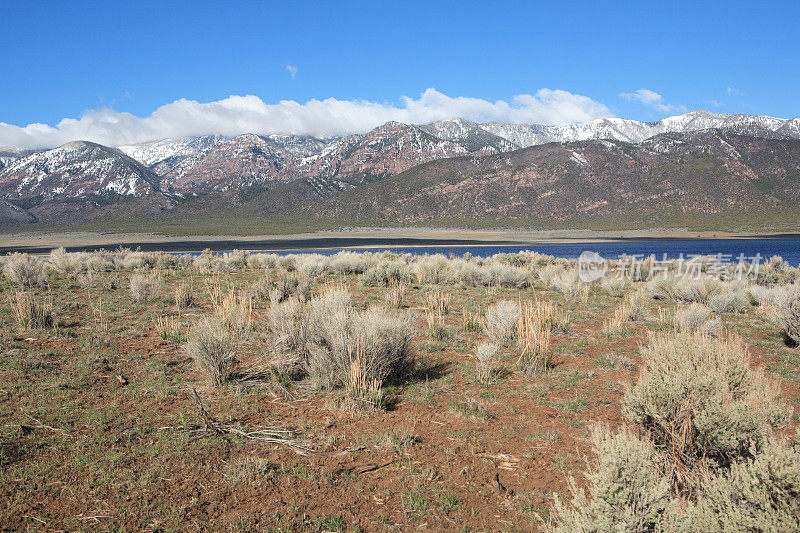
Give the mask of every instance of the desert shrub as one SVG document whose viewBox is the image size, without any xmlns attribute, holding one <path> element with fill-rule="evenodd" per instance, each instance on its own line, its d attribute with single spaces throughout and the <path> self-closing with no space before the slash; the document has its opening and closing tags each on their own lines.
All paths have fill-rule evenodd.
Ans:
<svg viewBox="0 0 800 533">
<path fill-rule="evenodd" d="M 657 300 L 677 300 L 679 292 L 677 287 L 677 283 L 675 279 L 671 277 L 666 277 L 660 276 L 654 278 L 649 281 L 647 287 L 651 295 L 651 297 Z"/>
<path fill-rule="evenodd" d="M 451 262 L 450 266 L 454 280 L 459 282 L 463 285 L 469 287 L 483 287 L 491 285 L 493 281 L 492 271 L 474 262 L 463 259 L 456 259 Z"/>
<path fill-rule="evenodd" d="M 712 316 L 712 310 L 708 307 L 699 303 L 692 303 L 686 308 L 678 311 L 676 315 L 676 320 L 680 330 L 689 333 L 701 332 L 707 335 L 716 335 L 722 326 L 720 319 Z"/>
<path fill-rule="evenodd" d="M 490 343 L 479 343 L 476 348 L 476 378 L 479 383 L 489 385 L 493 380 L 496 373 L 496 368 L 499 352 L 499 348 L 496 344 Z"/>
<path fill-rule="evenodd" d="M 555 290 L 563 295 L 565 302 L 570 303 L 574 303 L 580 298 L 585 298 L 588 294 L 588 285 L 581 281 L 577 271 L 573 269 L 562 273 L 555 277 L 552 282 L 554 291 Z"/>
<path fill-rule="evenodd" d="M 69 253 L 62 247 L 51 250 L 48 259 L 48 263 L 52 269 L 61 274 L 70 276 L 74 276 L 86 269 L 86 260 L 88 254 L 80 253 Z"/>
<path fill-rule="evenodd" d="M 196 366 L 207 378 L 212 385 L 219 386 L 229 379 L 237 360 L 238 336 L 228 329 L 220 317 L 215 316 L 201 320 L 192 326 L 188 338 L 186 349 Z"/>
<path fill-rule="evenodd" d="M 276 304 L 284 301 L 296 293 L 300 283 L 300 279 L 296 273 L 284 271 L 278 271 L 275 279 L 268 286 L 268 293 L 271 303 Z"/>
<path fill-rule="evenodd" d="M 266 270 L 275 268 L 278 256 L 276 254 L 260 253 L 251 253 L 247 258 L 247 267 L 253 269 L 261 269 Z"/>
<path fill-rule="evenodd" d="M 708 304 L 717 314 L 730 313 L 745 313 L 750 306 L 749 299 L 745 293 L 736 291 L 712 295 L 708 300 Z"/>
<path fill-rule="evenodd" d="M 519 305 L 505 299 L 490 306 L 486 313 L 485 322 L 486 334 L 493 342 L 502 345 L 508 345 L 513 338 L 517 322 L 520 317 L 520 312 Z"/>
<path fill-rule="evenodd" d="M 229 380 L 238 361 L 237 352 L 240 345 L 248 339 L 252 326 L 252 307 L 248 298 L 231 291 L 215 304 L 214 315 L 200 320 L 191 327 L 189 334 L 186 349 L 196 366 L 206 377 L 211 385 L 218 386 Z"/>
<path fill-rule="evenodd" d="M 3 274 L 12 282 L 27 288 L 40 286 L 46 284 L 46 277 L 42 262 L 38 259 L 27 254 L 18 253 L 14 253 L 6 257 L 3 266 Z"/>
<path fill-rule="evenodd" d="M 784 423 L 787 415 L 785 406 L 778 400 L 778 390 L 775 384 L 768 381 L 762 371 L 750 367 L 748 355 L 740 338 L 714 339 L 702 335 L 681 332 L 654 336 L 642 350 L 643 365 L 637 382 L 624 397 L 624 414 L 632 422 L 648 433 L 657 447 L 669 454 L 671 467 L 669 475 L 677 488 L 693 491 L 701 472 L 727 466 L 737 459 L 751 457 L 753 449 L 759 449 L 770 429 Z"/>
<path fill-rule="evenodd" d="M 342 251 L 330 257 L 328 261 L 328 270 L 335 274 L 346 275 L 350 275 L 354 274 L 359 275 L 363 273 L 375 264 L 377 260 L 373 258 L 372 254 L 364 254 L 346 251 Z"/>
<path fill-rule="evenodd" d="M 319 254 L 304 254 L 298 259 L 296 267 L 298 274 L 301 278 L 315 279 L 325 273 L 327 266 L 327 258 Z"/>
<path fill-rule="evenodd" d="M 156 291 L 156 284 L 154 278 L 136 274 L 130 277 L 130 290 L 132 298 L 134 302 L 142 302 L 148 300 L 153 297 Z"/>
<path fill-rule="evenodd" d="M 144 252 L 132 252 L 128 250 L 124 250 L 119 252 L 116 258 L 116 268 L 123 270 L 134 270 L 150 268 L 155 265 L 155 256 L 156 255 Z"/>
<path fill-rule="evenodd" d="M 621 276 L 611 276 L 609 277 L 605 277 L 601 279 L 600 284 L 601 288 L 607 292 L 611 296 L 620 298 L 625 295 L 632 286 L 631 282 L 627 277 Z"/>
<path fill-rule="evenodd" d="M 19 326 L 26 329 L 35 328 L 44 328 L 53 326 L 52 313 L 52 306 L 49 304 L 39 304 L 33 294 L 18 290 L 14 290 L 9 297 L 13 316 Z"/>
<path fill-rule="evenodd" d="M 586 476 L 588 486 L 586 491 L 578 487 L 573 479 L 568 480 L 572 499 L 568 505 L 555 495 L 552 531 L 565 533 L 580 532 L 638 532 L 653 531 L 669 501 L 670 493 L 669 480 L 661 475 L 660 459 L 652 444 L 627 431 L 612 436 L 606 428 L 595 426 L 592 431 L 592 438 L 597 458 L 596 466 Z"/>
<path fill-rule="evenodd" d="M 108 272 L 113 270 L 115 266 L 112 256 L 99 252 L 87 254 L 85 261 L 85 269 L 90 272 Z"/>
<path fill-rule="evenodd" d="M 207 273 L 212 271 L 214 267 L 216 260 L 215 254 L 209 249 L 204 249 L 200 254 L 194 257 L 192 265 L 197 270 L 202 273 Z"/>
<path fill-rule="evenodd" d="M 489 267 L 489 271 L 493 284 L 503 287 L 520 288 L 524 288 L 530 285 L 531 276 L 529 271 L 517 267 L 500 264 L 493 264 Z"/>
<path fill-rule="evenodd" d="M 212 270 L 219 272 L 235 272 L 243 270 L 247 267 L 248 253 L 246 252 L 235 250 L 236 251 L 223 253 L 222 255 L 215 256 L 215 260 L 212 264 Z"/>
<path fill-rule="evenodd" d="M 452 278 L 452 272 L 448 260 L 444 255 L 438 254 L 435 255 L 419 257 L 416 262 L 415 267 L 418 280 L 420 284 L 441 284 L 448 283 Z"/>
<path fill-rule="evenodd" d="M 554 285 L 554 280 L 558 277 L 563 274 L 564 270 L 561 266 L 553 264 L 554 265 L 547 265 L 537 270 L 537 275 L 544 285 L 553 289 Z"/>
<path fill-rule="evenodd" d="M 529 375 L 547 370 L 548 360 L 548 353 L 552 327 L 553 305 L 536 302 L 535 304 L 529 303 L 523 305 L 519 311 L 519 318 L 515 326 L 515 334 L 519 356 L 517 363 L 518 368 Z"/>
<path fill-rule="evenodd" d="M 675 300 L 686 302 L 694 302 L 707 303 L 711 297 L 726 292 L 727 288 L 723 282 L 713 278 L 704 278 L 702 279 L 681 279 L 677 281 L 676 287 L 677 293 L 675 296 Z"/>
<path fill-rule="evenodd" d="M 359 276 L 359 281 L 366 286 L 388 286 L 394 283 L 408 284 L 413 281 L 413 275 L 411 269 L 406 263 L 399 261 L 383 261 L 371 267 Z"/>
<path fill-rule="evenodd" d="M 701 531 L 709 533 L 735 531 L 800 531 L 800 451 L 775 440 L 770 440 L 752 460 L 734 464 L 729 472 L 712 476 L 704 483 L 702 495 L 684 509 L 679 506 L 667 516 L 664 529 L 670 531 Z"/>
<path fill-rule="evenodd" d="M 767 313 L 770 319 L 774 323 L 780 328 L 785 337 L 795 343 L 800 344 L 800 288 L 796 286 L 789 286 L 777 290 L 773 292 Z"/>
<path fill-rule="evenodd" d="M 382 383 L 386 380 L 401 375 L 412 361 L 414 329 L 407 314 L 391 313 L 381 308 L 374 307 L 359 313 L 352 305 L 349 292 L 341 288 L 333 288 L 309 301 L 303 322 L 307 356 L 306 369 L 313 382 L 321 389 L 335 389 L 344 386 L 350 381 L 351 357 L 353 350 L 363 351 L 363 374 L 369 382 L 376 381 Z"/>
<path fill-rule="evenodd" d="M 272 345 L 277 364 L 293 371 L 300 371 L 304 369 L 307 358 L 306 341 L 304 324 L 305 314 L 303 305 L 298 299 L 294 298 L 279 304 L 274 304 L 269 308 L 268 326 L 271 337 Z"/>
</svg>

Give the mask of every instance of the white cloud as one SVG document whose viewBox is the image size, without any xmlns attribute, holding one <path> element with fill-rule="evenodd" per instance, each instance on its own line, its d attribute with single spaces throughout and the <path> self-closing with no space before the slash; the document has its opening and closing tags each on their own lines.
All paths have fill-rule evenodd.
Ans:
<svg viewBox="0 0 800 533">
<path fill-rule="evenodd" d="M 677 112 L 686 112 L 687 110 L 686 106 L 680 105 L 668 104 L 664 102 L 663 97 L 658 93 L 649 89 L 641 88 L 634 92 L 623 93 L 619 94 L 622 98 L 633 101 L 638 101 L 645 105 L 651 106 L 664 113 Z"/>
<path fill-rule="evenodd" d="M 313 99 L 303 104 L 288 99 L 269 105 L 255 95 L 231 96 L 222 100 L 206 103 L 183 99 L 161 106 L 148 116 L 141 117 L 107 108 L 88 111 L 79 118 L 65 118 L 54 126 L 34 122 L 23 127 L 0 122 L 0 145 L 30 148 L 50 147 L 76 140 L 87 140 L 113 146 L 176 137 L 212 134 L 235 135 L 246 133 L 270 134 L 275 133 L 307 134 L 321 137 L 365 132 L 388 121 L 420 124 L 455 117 L 476 121 L 551 124 L 581 123 L 597 118 L 614 116 L 606 106 L 587 97 L 560 90 L 542 89 L 534 94 L 519 94 L 509 101 L 499 100 L 494 102 L 478 98 L 448 96 L 429 87 L 418 99 L 403 96 L 399 105 L 362 100 Z"/>
<path fill-rule="evenodd" d="M 292 79 L 296 79 L 296 74 L 297 76 L 298 69 L 296 66 L 292 65 L 287 65 L 285 68 L 289 73 Z"/>
</svg>

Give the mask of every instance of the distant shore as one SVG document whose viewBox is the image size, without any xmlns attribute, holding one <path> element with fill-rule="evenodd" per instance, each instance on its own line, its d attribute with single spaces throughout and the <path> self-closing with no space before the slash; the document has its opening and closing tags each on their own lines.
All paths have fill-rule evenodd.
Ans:
<svg viewBox="0 0 800 533">
<path fill-rule="evenodd" d="M 798 238 L 800 233 L 737 233 L 684 231 L 673 229 L 627 230 L 619 231 L 563 230 L 548 231 L 544 230 L 469 230 L 442 228 L 358 228 L 338 231 L 326 231 L 288 235 L 257 235 L 253 236 L 219 235 L 178 236 L 149 233 L 108 233 L 81 231 L 69 232 L 23 232 L 0 235 L 0 253 L 22 252 L 43 253 L 62 246 L 71 251 L 89 251 L 122 247 L 147 251 L 196 252 L 208 248 L 216 251 L 236 249 L 258 251 L 275 251 L 344 248 L 373 248 L 396 247 L 511 245 L 659 240 L 709 239 Z"/>
</svg>

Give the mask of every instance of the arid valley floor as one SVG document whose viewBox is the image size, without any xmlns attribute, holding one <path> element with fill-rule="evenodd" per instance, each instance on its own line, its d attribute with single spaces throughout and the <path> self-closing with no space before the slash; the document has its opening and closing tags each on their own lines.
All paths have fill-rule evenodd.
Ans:
<svg viewBox="0 0 800 533">
<path fill-rule="evenodd" d="M 574 262 L 533 254 L 509 254 L 485 260 L 342 253 L 332 257 L 247 254 L 185 256 L 126 252 L 5 257 L 0 298 L 0 530 L 264 530 L 268 531 L 541 530 L 551 526 L 555 493 L 570 502 L 569 478 L 582 487 L 594 462 L 591 429 L 600 422 L 614 430 L 624 423 L 623 398 L 643 372 L 642 349 L 653 335 L 673 334 L 685 328 L 705 330 L 704 338 L 741 338 L 754 369 L 776 383 L 789 416 L 775 427 L 776 438 L 793 439 L 800 409 L 800 354 L 773 319 L 772 292 L 796 284 L 797 269 L 775 262 L 756 283 L 709 281 L 692 292 L 676 281 L 668 294 L 660 283 L 601 280 L 589 285 L 573 279 Z M 332 297 L 347 318 L 319 311 L 318 321 L 351 320 L 342 339 L 317 340 L 304 356 L 296 338 L 310 334 L 293 329 L 287 318 L 314 312 L 313 301 Z M 408 339 L 389 371 L 357 379 L 359 357 L 383 341 L 358 336 L 374 323 Z M 196 362 L 199 330 L 215 324 L 237 330 L 235 341 L 226 336 L 230 356 L 217 373 Z M 340 349 L 350 341 L 345 376 L 321 376 L 313 358 Z M 538 361 L 523 363 L 527 313 L 547 314 L 546 329 L 533 332 Z M 690 307 L 703 316 L 700 324 L 688 324 Z"/>
</svg>

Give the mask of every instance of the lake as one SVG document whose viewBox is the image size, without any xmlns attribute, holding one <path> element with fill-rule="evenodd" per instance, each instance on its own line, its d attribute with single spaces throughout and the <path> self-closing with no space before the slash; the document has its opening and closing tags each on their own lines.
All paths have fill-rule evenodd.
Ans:
<svg viewBox="0 0 800 533">
<path fill-rule="evenodd" d="M 273 252 L 281 255 L 301 253 L 316 253 L 324 255 L 331 255 L 346 249 L 350 251 L 375 251 L 388 250 L 396 253 L 462 255 L 468 252 L 475 256 L 490 256 L 497 253 L 511 253 L 528 250 L 564 258 L 576 258 L 584 251 L 593 251 L 608 259 L 615 259 L 623 255 L 634 256 L 644 256 L 655 255 L 657 259 L 682 257 L 687 258 L 698 255 L 713 255 L 722 254 L 735 262 L 742 253 L 746 260 L 760 256 L 763 260 L 777 254 L 796 267 L 800 262 L 800 238 L 756 238 L 754 239 L 680 239 L 658 240 L 631 240 L 607 242 L 579 243 L 550 243 L 515 245 L 476 245 L 390 246 L 342 248 L 288 249 Z"/>
</svg>

